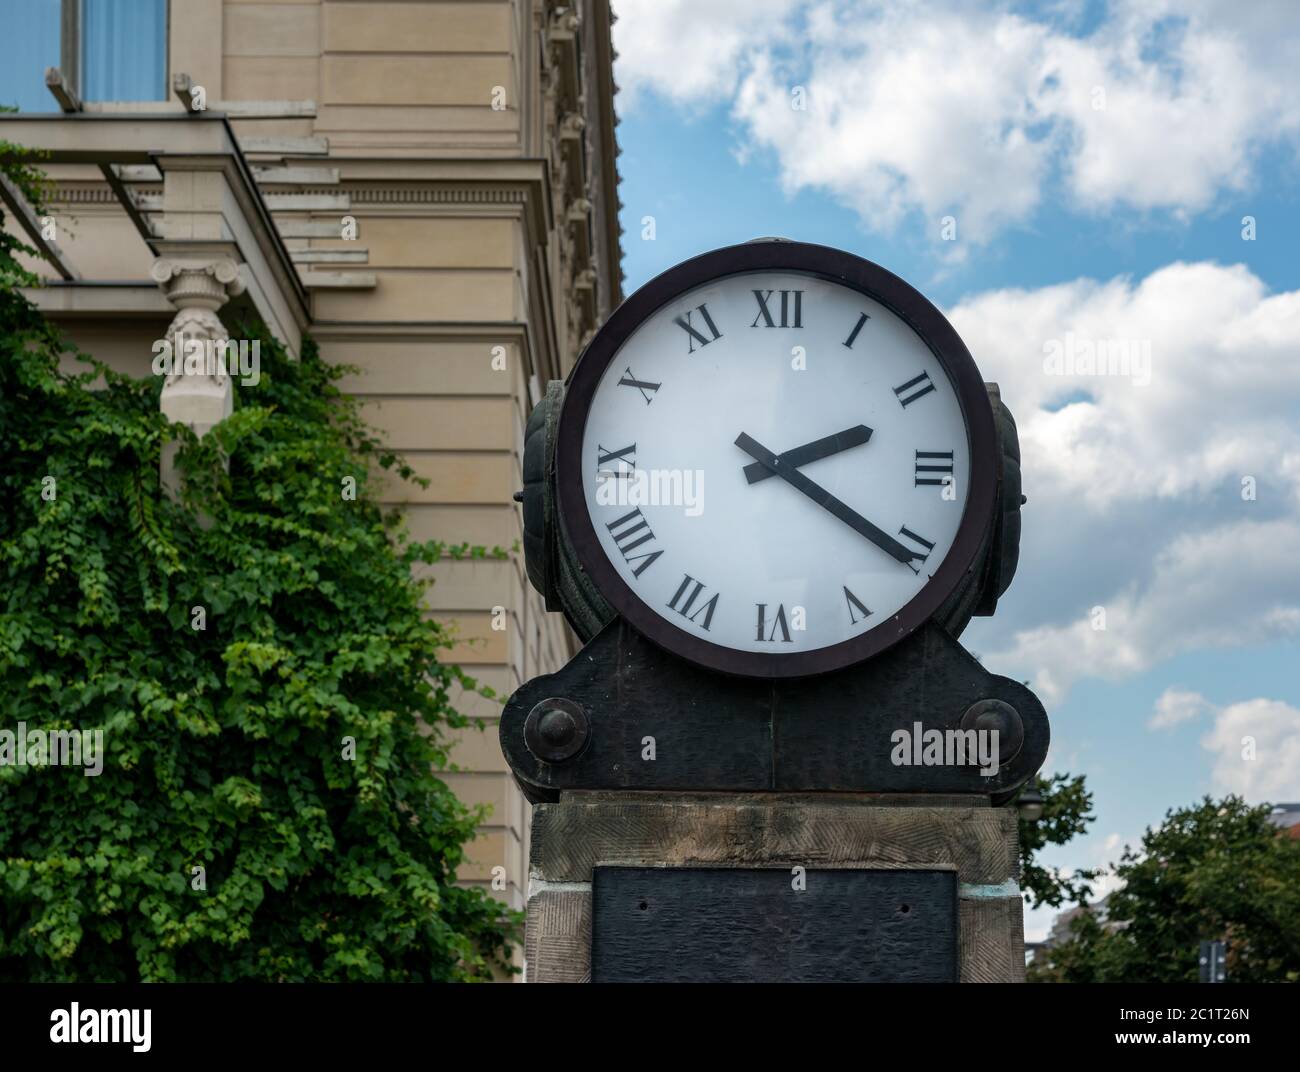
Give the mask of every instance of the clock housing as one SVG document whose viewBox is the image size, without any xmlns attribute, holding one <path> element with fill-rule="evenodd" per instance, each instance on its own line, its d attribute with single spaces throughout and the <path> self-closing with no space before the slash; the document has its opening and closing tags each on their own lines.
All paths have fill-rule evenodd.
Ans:
<svg viewBox="0 0 1300 1072">
<path fill-rule="evenodd" d="M 716 671 L 754 677 L 783 678 L 825 673 L 871 658 L 934 618 L 956 635 L 973 613 L 989 613 L 1010 580 L 1018 539 L 1019 475 L 1014 426 L 991 385 L 986 387 L 963 343 L 937 309 L 913 288 L 878 265 L 832 248 L 778 240 L 767 240 L 711 251 L 665 272 L 627 299 L 594 337 L 563 388 L 553 383 L 530 421 L 525 459 L 525 547 L 530 577 L 547 596 L 551 609 L 563 609 L 584 639 L 616 613 L 651 640 L 679 656 Z M 798 650 L 739 641 L 733 626 L 729 642 L 718 642 L 702 628 L 700 615 L 680 621 L 652 604 L 666 601 L 661 591 L 650 601 L 636 589 L 644 577 L 619 560 L 605 516 L 593 523 L 590 423 L 604 421 L 603 429 L 617 428 L 599 402 L 602 381 L 608 397 L 612 374 L 624 381 L 637 376 L 614 367 L 626 354 L 625 347 L 647 321 L 711 291 L 710 284 L 744 284 L 756 293 L 756 323 L 739 323 L 733 314 L 726 330 L 734 336 L 757 327 L 791 327 L 814 312 L 776 288 L 781 273 L 814 281 L 807 290 L 811 300 L 818 280 L 861 296 L 861 308 L 874 314 L 872 329 L 896 320 L 918 343 L 941 390 L 924 403 L 938 405 L 941 394 L 959 415 L 960 442 L 950 450 L 952 470 L 963 484 L 960 517 L 931 560 L 916 560 L 919 588 L 898 606 L 889 606 L 851 636 Z M 843 542 L 858 538 L 832 517 L 817 513 L 826 505 L 804 501 L 798 486 L 784 487 L 773 469 L 734 450 L 736 470 L 748 462 L 752 477 L 769 482 L 755 494 L 780 497 L 783 509 L 811 511 L 808 554 L 816 556 L 821 545 L 841 558 L 851 557 L 852 549 Z M 693 332 L 680 336 L 698 362 L 679 367 L 705 369 L 707 342 L 720 342 L 717 324 L 696 313 Z M 851 335 L 835 355 L 824 345 L 808 358 L 814 370 L 790 374 L 814 378 L 819 358 L 824 376 L 830 356 L 840 363 L 857 360 Z M 720 397 L 718 417 L 728 436 L 754 419 L 743 407 L 728 409 Z M 774 601 L 766 612 L 774 636 L 790 635 L 785 602 Z M 779 453 L 793 445 L 768 427 L 760 435 L 769 442 L 754 445 Z M 886 399 L 906 411 L 917 388 L 898 376 L 902 390 Z M 795 467 L 811 478 L 830 471 L 831 461 Z M 833 461 L 842 477 L 836 485 L 822 481 L 832 492 L 844 485 L 844 466 L 854 466 L 848 455 Z M 658 389 L 622 383 L 629 391 L 640 391 L 650 411 Z M 862 334 L 862 361 L 871 361 L 870 332 Z M 783 336 L 793 352 L 803 336 L 792 330 Z M 641 548 L 636 564 L 642 568 L 656 545 Z M 880 548 L 861 543 L 861 555 L 880 557 Z M 841 391 L 831 391 L 824 408 L 833 408 Z M 892 448 L 881 437 L 874 458 Z M 619 443 L 611 442 L 600 454 L 614 456 Z M 695 610 L 705 606 L 710 592 L 704 588 Z M 686 579 L 679 609 L 693 586 Z M 860 598 L 845 585 L 845 600 Z M 863 591 L 859 611 L 872 600 Z M 762 637 L 764 609 L 756 622 Z M 845 330 L 863 332 L 850 321 Z M 728 485 L 722 499 L 737 492 Z M 880 409 L 880 420 L 895 419 Z M 849 505 L 871 512 L 856 500 Z M 922 480 L 919 455 L 916 478 Z M 629 460 L 614 458 L 617 468 Z"/>
</svg>

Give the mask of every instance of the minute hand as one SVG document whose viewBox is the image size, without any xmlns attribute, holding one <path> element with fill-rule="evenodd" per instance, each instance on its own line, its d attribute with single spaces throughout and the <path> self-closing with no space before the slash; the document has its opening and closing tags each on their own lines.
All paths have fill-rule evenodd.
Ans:
<svg viewBox="0 0 1300 1072">
<path fill-rule="evenodd" d="M 879 547 L 892 557 L 910 568 L 912 560 L 923 556 L 910 550 L 874 525 L 798 470 L 781 463 L 775 454 L 742 432 L 735 441 L 735 445 L 806 496 Z"/>
</svg>

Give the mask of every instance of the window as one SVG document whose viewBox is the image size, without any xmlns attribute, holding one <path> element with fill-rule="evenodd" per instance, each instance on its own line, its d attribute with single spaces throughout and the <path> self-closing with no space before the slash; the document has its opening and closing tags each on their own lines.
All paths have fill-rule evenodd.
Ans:
<svg viewBox="0 0 1300 1072">
<path fill-rule="evenodd" d="M 81 0 L 81 45 L 79 91 L 84 101 L 142 101 L 165 100 L 167 95 L 166 69 L 167 0 Z"/>
<path fill-rule="evenodd" d="M 43 81 L 46 67 L 57 66 L 84 101 L 154 101 L 167 99 L 167 54 L 168 0 L 22 0 L 21 4 L 7 5 L 0 43 L 0 102 L 30 112 L 49 112 L 58 110 Z"/>
<path fill-rule="evenodd" d="M 26 0 L 21 4 L 7 5 L 4 17 L 4 29 L 0 36 L 0 105 L 13 106 L 24 112 L 49 112 L 59 110 L 45 86 L 44 73 L 47 67 L 60 65 L 61 41 L 60 33 L 62 0 Z"/>
</svg>

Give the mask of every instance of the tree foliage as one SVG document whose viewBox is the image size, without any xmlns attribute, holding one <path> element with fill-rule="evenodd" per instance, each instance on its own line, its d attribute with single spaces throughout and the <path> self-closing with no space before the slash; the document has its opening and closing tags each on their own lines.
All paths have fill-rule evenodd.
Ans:
<svg viewBox="0 0 1300 1072">
<path fill-rule="evenodd" d="M 1159 829 L 1147 829 L 1139 849 L 1127 848 L 1115 870 L 1123 885 L 1108 897 L 1104 921 L 1094 911 L 1084 911 L 1074 919 L 1069 940 L 1036 956 L 1029 977 L 1038 981 L 1073 982 L 1196 982 L 1201 940 L 1225 940 L 1229 982 L 1300 982 L 1300 842 L 1283 834 L 1268 819 L 1269 806 L 1251 807 L 1232 795 L 1219 802 L 1206 797 L 1198 804 L 1169 812 Z"/>
<path fill-rule="evenodd" d="M 1056 774 L 1038 781 L 1037 787 L 1043 798 L 1042 817 L 1034 822 L 1020 821 L 1021 884 L 1033 907 L 1044 905 L 1057 907 L 1086 900 L 1091 894 L 1097 871 L 1083 869 L 1067 872 L 1040 864 L 1037 854 L 1048 845 L 1062 845 L 1085 831 L 1094 818 L 1091 812 L 1092 794 L 1087 790 L 1083 775 Z"/>
<path fill-rule="evenodd" d="M 33 283 L 14 258 L 24 247 L 0 229 L 0 728 L 102 730 L 106 759 L 99 777 L 69 767 L 0 765 L 0 978 L 12 980 L 455 980 L 488 978 L 507 958 L 518 921 L 483 892 L 453 884 L 477 820 L 435 774 L 448 765 L 446 729 L 467 723 L 450 704 L 455 691 L 475 684 L 436 656 L 451 643 L 447 631 L 425 618 L 410 566 L 447 553 L 439 543 L 410 544 L 373 502 L 376 480 L 392 465 L 310 342 L 297 362 L 261 332 L 261 384 L 237 392 L 235 414 L 202 440 L 160 416 L 156 378 L 135 381 L 91 360 L 83 373 L 60 371 L 69 346 L 16 289 Z M 187 494 L 174 503 L 159 491 L 159 450 L 179 436 Z M 3 171 L 34 201 L 40 197 L 39 178 L 0 144 Z M 348 477 L 356 481 L 355 500 L 340 494 Z"/>
</svg>

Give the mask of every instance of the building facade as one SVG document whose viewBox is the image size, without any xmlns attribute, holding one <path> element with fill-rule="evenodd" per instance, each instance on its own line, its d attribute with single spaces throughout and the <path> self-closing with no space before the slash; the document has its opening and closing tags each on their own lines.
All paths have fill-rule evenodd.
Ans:
<svg viewBox="0 0 1300 1072">
<path fill-rule="evenodd" d="M 327 359 L 358 367 L 346 381 L 388 444 L 401 452 L 430 486 L 387 485 L 386 498 L 404 507 L 413 537 L 511 548 L 508 561 L 447 562 L 434 568 L 429 612 L 457 627 L 460 640 L 449 657 L 502 694 L 568 660 L 577 643 L 558 615 L 548 614 L 524 577 L 519 507 L 523 423 L 548 379 L 565 376 L 585 342 L 622 297 L 609 0 L 367 0 L 135 0 L 131 4 L 35 0 L 5 18 L 0 103 L 18 104 L 17 114 L 0 114 L 0 139 L 42 150 L 53 186 L 44 217 L 6 188 L 6 224 L 43 253 L 31 265 L 47 282 L 29 296 L 85 350 L 126 372 L 149 375 L 154 344 L 179 328 L 220 339 L 252 312 L 295 353 L 310 336 Z M 496 704 L 466 696 L 463 707 L 484 729 L 461 733 L 449 782 L 464 801 L 493 808 L 459 877 L 521 908 L 526 887 L 529 808 L 513 783 L 497 746 Z M 231 391 L 247 390 L 229 381 L 163 388 L 163 410 L 202 429 L 229 412 Z"/>
</svg>

